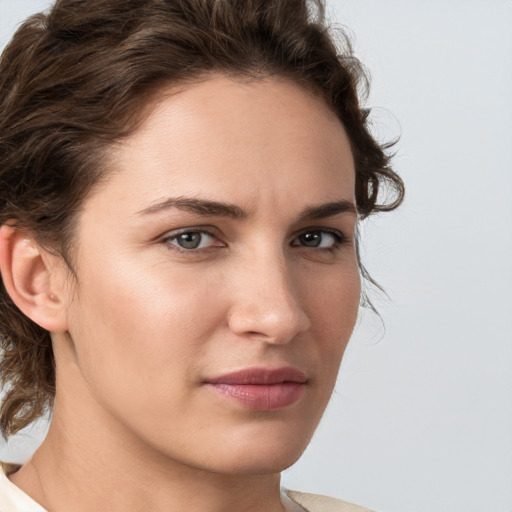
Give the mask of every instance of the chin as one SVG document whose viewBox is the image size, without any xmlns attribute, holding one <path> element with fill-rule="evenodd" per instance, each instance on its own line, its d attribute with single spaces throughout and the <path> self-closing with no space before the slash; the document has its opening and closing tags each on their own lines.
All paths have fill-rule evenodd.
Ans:
<svg viewBox="0 0 512 512">
<path fill-rule="evenodd" d="M 247 453 L 239 457 L 228 457 L 222 462 L 216 461 L 204 467 L 206 470 L 217 473 L 236 475 L 259 475 L 278 474 L 290 467 L 300 458 L 301 453 L 292 455 L 288 454 L 277 454 L 273 453 L 267 454 L 259 454 L 255 455 Z"/>
<path fill-rule="evenodd" d="M 283 455 L 270 454 L 267 459 L 263 459 L 260 457 L 255 460 L 247 460 L 243 466 L 237 470 L 237 474 L 257 474 L 261 475 L 266 474 L 273 474 L 280 473 L 294 464 L 301 457 L 303 450 L 299 454 L 295 453 L 291 456 L 287 454 Z"/>
<path fill-rule="evenodd" d="M 254 438 L 245 439 L 241 442 L 228 441 L 224 446 L 220 446 L 209 462 L 211 463 L 210 470 L 228 474 L 257 474 L 261 475 L 279 473 L 293 465 L 300 457 L 309 443 L 311 435 L 301 439 L 291 433 L 284 440 L 278 437 L 263 439 Z"/>
</svg>

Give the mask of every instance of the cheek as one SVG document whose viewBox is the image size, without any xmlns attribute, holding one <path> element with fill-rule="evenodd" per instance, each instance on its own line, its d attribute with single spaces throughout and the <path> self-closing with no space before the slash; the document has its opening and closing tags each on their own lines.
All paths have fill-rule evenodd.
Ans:
<svg viewBox="0 0 512 512">
<path fill-rule="evenodd" d="M 331 340 L 336 338 L 341 339 L 348 339 L 354 327 L 360 302 L 361 285 L 359 271 L 356 263 L 346 266 L 338 272 L 327 275 L 316 283 L 310 284 L 305 294 L 311 314 L 324 331 L 325 339 Z"/>
<path fill-rule="evenodd" d="M 313 336 L 316 342 L 324 370 L 323 375 L 328 376 L 333 386 L 344 351 L 353 331 L 357 318 L 360 301 L 360 294 L 361 288 L 359 272 L 356 263 L 331 278 L 318 287 L 316 293 L 310 290 L 308 297 L 308 306 L 313 320 L 312 325 L 314 331 Z"/>
<path fill-rule="evenodd" d="M 114 390 L 118 387 L 119 398 L 132 381 L 137 381 L 136 393 L 142 394 L 147 388 L 157 386 L 168 389 L 176 389 L 177 376 L 193 375 L 191 368 L 200 356 L 204 341 L 218 320 L 219 312 L 207 306 L 215 303 L 213 287 L 206 281 L 194 280 L 189 273 L 167 272 L 162 267 L 150 266 L 142 270 L 119 259 L 116 268 L 97 267 L 82 278 L 79 299 L 74 307 L 71 333 L 82 373 L 91 386 Z"/>
</svg>

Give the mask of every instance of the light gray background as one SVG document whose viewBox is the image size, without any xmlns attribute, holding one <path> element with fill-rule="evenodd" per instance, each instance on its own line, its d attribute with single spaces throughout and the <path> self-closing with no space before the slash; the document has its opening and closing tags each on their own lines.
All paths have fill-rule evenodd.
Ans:
<svg viewBox="0 0 512 512">
<path fill-rule="evenodd" d="M 371 71 L 373 86 L 368 105 L 375 107 L 376 132 L 384 140 L 401 134 L 395 165 L 407 184 L 407 199 L 400 211 L 367 221 L 363 229 L 363 257 L 369 269 L 390 294 L 392 301 L 376 298 L 386 330 L 370 315 L 363 316 L 346 353 L 336 392 L 316 436 L 303 458 L 283 478 L 287 487 L 341 497 L 383 512 L 512 512 L 512 14 L 512 0 L 331 0 L 328 4 L 333 20 L 346 26 L 354 35 L 356 52 Z M 4 45 L 20 20 L 50 3 L 42 0 L 0 0 L 0 45 Z M 35 430 L 0 448 L 0 459 L 26 459 L 42 435 L 41 424 Z"/>
</svg>

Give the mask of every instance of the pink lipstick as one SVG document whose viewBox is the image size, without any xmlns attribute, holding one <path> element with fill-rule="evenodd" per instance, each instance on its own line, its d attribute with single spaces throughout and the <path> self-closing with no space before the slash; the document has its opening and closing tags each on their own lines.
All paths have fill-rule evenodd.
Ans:
<svg viewBox="0 0 512 512">
<path fill-rule="evenodd" d="M 307 382 L 307 376 L 298 369 L 291 367 L 283 367 L 277 369 L 251 368 L 227 374 L 206 380 L 206 385 L 211 389 L 227 398 L 232 400 L 249 409 L 257 411 L 276 411 L 296 403 L 304 394 Z"/>
</svg>

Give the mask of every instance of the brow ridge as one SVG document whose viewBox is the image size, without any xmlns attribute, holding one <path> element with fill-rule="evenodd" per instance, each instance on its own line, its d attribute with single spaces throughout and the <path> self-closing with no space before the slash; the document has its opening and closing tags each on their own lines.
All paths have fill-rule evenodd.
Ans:
<svg viewBox="0 0 512 512">
<path fill-rule="evenodd" d="M 248 212 L 236 205 L 232 204 L 195 198 L 179 197 L 172 197 L 156 203 L 137 213 L 144 215 L 156 214 L 171 208 L 177 208 L 184 211 L 201 215 L 210 216 L 219 216 L 228 217 L 239 220 L 248 217 Z"/>
<path fill-rule="evenodd" d="M 334 216 L 343 213 L 349 213 L 357 216 L 357 209 L 354 203 L 350 201 L 342 199 L 315 206 L 308 207 L 303 211 L 301 217 L 308 219 L 319 219 Z"/>
<path fill-rule="evenodd" d="M 137 213 L 143 215 L 156 214 L 169 209 L 174 208 L 204 216 L 215 216 L 228 217 L 237 220 L 241 220 L 245 219 L 250 215 L 247 211 L 240 207 L 233 204 L 196 198 L 180 197 L 171 197 L 155 203 Z M 323 204 L 310 206 L 304 209 L 300 215 L 300 218 L 309 219 L 320 219 L 329 217 L 344 213 L 348 213 L 357 215 L 357 208 L 353 202 L 342 199 Z"/>
</svg>

